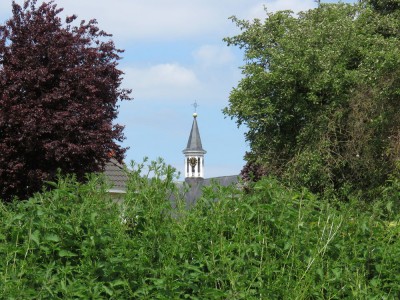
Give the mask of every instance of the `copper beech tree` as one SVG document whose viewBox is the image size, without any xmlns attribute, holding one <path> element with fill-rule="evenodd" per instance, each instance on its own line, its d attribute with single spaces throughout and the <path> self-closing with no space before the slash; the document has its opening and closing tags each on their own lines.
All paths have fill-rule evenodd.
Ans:
<svg viewBox="0 0 400 300">
<path fill-rule="evenodd" d="M 76 15 L 65 18 L 65 25 L 59 15 L 61 11 L 53 2 L 37 5 L 35 0 L 26 0 L 23 6 L 12 2 L 12 17 L 0 27 L 0 198 L 7 202 L 16 196 L 22 199 L 41 189 L 44 181 L 54 179 L 59 169 L 63 173 L 75 173 L 78 179 L 84 179 L 85 173 L 100 171 L 109 158 L 109 153 L 113 153 L 115 158 L 121 162 L 126 150 L 115 142 L 123 140 L 123 126 L 112 124 L 117 115 L 117 100 L 130 100 L 130 91 L 120 88 L 123 72 L 117 68 L 121 50 L 116 49 L 108 34 L 98 28 L 95 20 L 83 21 L 74 26 Z"/>
</svg>

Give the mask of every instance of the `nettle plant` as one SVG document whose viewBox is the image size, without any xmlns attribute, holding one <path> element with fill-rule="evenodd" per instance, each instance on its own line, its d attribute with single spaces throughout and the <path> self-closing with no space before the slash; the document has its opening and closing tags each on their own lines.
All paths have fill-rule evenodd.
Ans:
<svg viewBox="0 0 400 300">
<path fill-rule="evenodd" d="M 173 169 L 159 161 L 148 164 L 132 164 L 126 198 L 122 203 L 112 200 L 101 177 L 89 176 L 85 184 L 80 183 L 72 176 L 58 178 L 52 185 L 52 190 L 38 193 L 28 200 L 0 204 L 0 279 L 0 298 L 15 299 L 63 299 L 67 298 L 88 299 L 278 299 L 342 298 L 361 299 L 372 297 L 386 299 L 396 298 L 400 292 L 398 283 L 400 248 L 398 237 L 400 233 L 399 214 L 387 201 L 376 201 L 374 205 L 361 205 L 357 198 L 345 203 L 324 200 L 306 190 L 291 190 L 272 178 L 264 178 L 244 191 L 234 186 L 224 187 L 215 184 L 205 188 L 202 196 L 190 210 L 180 204 L 183 199 L 173 180 L 177 177 Z M 391 189 L 386 192 L 394 199 L 395 190 Z"/>
</svg>

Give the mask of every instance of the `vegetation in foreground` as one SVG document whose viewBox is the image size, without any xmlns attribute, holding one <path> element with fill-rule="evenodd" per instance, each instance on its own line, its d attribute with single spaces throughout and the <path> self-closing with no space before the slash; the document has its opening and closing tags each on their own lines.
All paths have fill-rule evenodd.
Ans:
<svg viewBox="0 0 400 300">
<path fill-rule="evenodd" d="M 359 209 L 357 199 L 349 203 L 322 200 L 305 190 L 298 191 L 290 190 L 271 178 L 266 178 L 256 183 L 248 193 L 233 187 L 213 186 L 205 189 L 203 196 L 191 210 L 184 209 L 173 181 L 174 171 L 163 164 L 152 163 L 149 167 L 154 176 L 150 179 L 141 176 L 143 165 L 137 165 L 130 176 L 129 191 L 123 204 L 112 201 L 99 177 L 92 176 L 86 184 L 77 183 L 72 177 L 60 178 L 52 191 L 37 194 L 28 200 L 0 204 L 0 299 L 7 299 L 397 299 L 400 295 L 400 270 L 399 213 L 394 211 L 390 199 L 385 199 L 385 207 L 378 200 L 374 205 Z M 169 199 L 173 193 L 176 197 L 176 207 L 172 209 Z M 391 189 L 386 196 L 398 196 L 398 190 Z"/>
</svg>

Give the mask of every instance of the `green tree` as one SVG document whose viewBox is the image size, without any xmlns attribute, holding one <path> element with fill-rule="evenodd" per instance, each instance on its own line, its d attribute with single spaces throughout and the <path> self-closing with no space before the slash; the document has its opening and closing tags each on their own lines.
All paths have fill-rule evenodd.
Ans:
<svg viewBox="0 0 400 300">
<path fill-rule="evenodd" d="M 373 9 L 382 14 L 388 14 L 392 13 L 396 11 L 400 11 L 400 1 L 398 0 L 368 0 L 370 1 L 366 1 L 372 6 Z"/>
<path fill-rule="evenodd" d="M 238 125 L 246 124 L 248 130 L 246 134 L 251 150 L 246 156 L 248 163 L 243 172 L 258 165 L 267 173 L 277 175 L 296 185 L 303 185 L 315 192 L 337 191 L 341 189 L 369 191 L 382 185 L 395 169 L 400 153 L 400 115 L 398 109 L 400 86 L 399 20 L 396 8 L 384 14 L 371 3 L 363 2 L 356 4 L 322 4 L 317 8 L 294 16 L 290 10 L 267 14 L 266 19 L 249 21 L 232 18 L 242 32 L 236 36 L 225 39 L 228 44 L 244 49 L 246 63 L 242 68 L 243 78 L 231 93 L 229 106 L 223 110 L 225 114 L 237 120 Z"/>
</svg>

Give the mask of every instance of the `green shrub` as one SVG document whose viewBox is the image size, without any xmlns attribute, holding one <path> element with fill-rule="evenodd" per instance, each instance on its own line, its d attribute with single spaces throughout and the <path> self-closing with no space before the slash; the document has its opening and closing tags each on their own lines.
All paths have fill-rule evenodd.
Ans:
<svg viewBox="0 0 400 300">
<path fill-rule="evenodd" d="M 7 204 L 1 204 L 0 215 L 1 223 L 0 228 L 0 257 L 5 258 L 0 261 L 0 299 L 48 299 L 71 298 L 99 299 L 123 292 L 126 284 L 117 263 L 118 258 L 125 260 L 130 258 L 123 253 L 126 249 L 126 241 L 124 237 L 124 229 L 120 218 L 118 205 L 111 201 L 105 190 L 99 178 L 93 176 L 86 185 L 77 183 L 73 177 L 60 178 L 53 191 L 38 194 L 26 201 Z"/>
<path fill-rule="evenodd" d="M 373 205 L 359 209 L 357 199 L 345 204 L 322 200 L 306 190 L 296 191 L 288 189 L 272 178 L 266 178 L 258 182 L 247 193 L 234 186 L 224 187 L 215 184 L 204 188 L 203 195 L 191 209 L 186 209 L 182 195 L 173 182 L 175 178 L 174 170 L 159 160 L 150 164 L 146 176 L 144 164 L 133 164 L 126 197 L 123 203 L 112 202 L 100 177 L 92 176 L 86 184 L 77 183 L 73 177 L 60 178 L 52 191 L 37 194 L 30 200 L 0 205 L 0 299 L 344 299 L 397 299 L 400 295 L 399 277 L 400 271 L 399 213 L 378 201 Z M 387 194 L 394 198 L 395 191 L 389 188 Z"/>
</svg>

